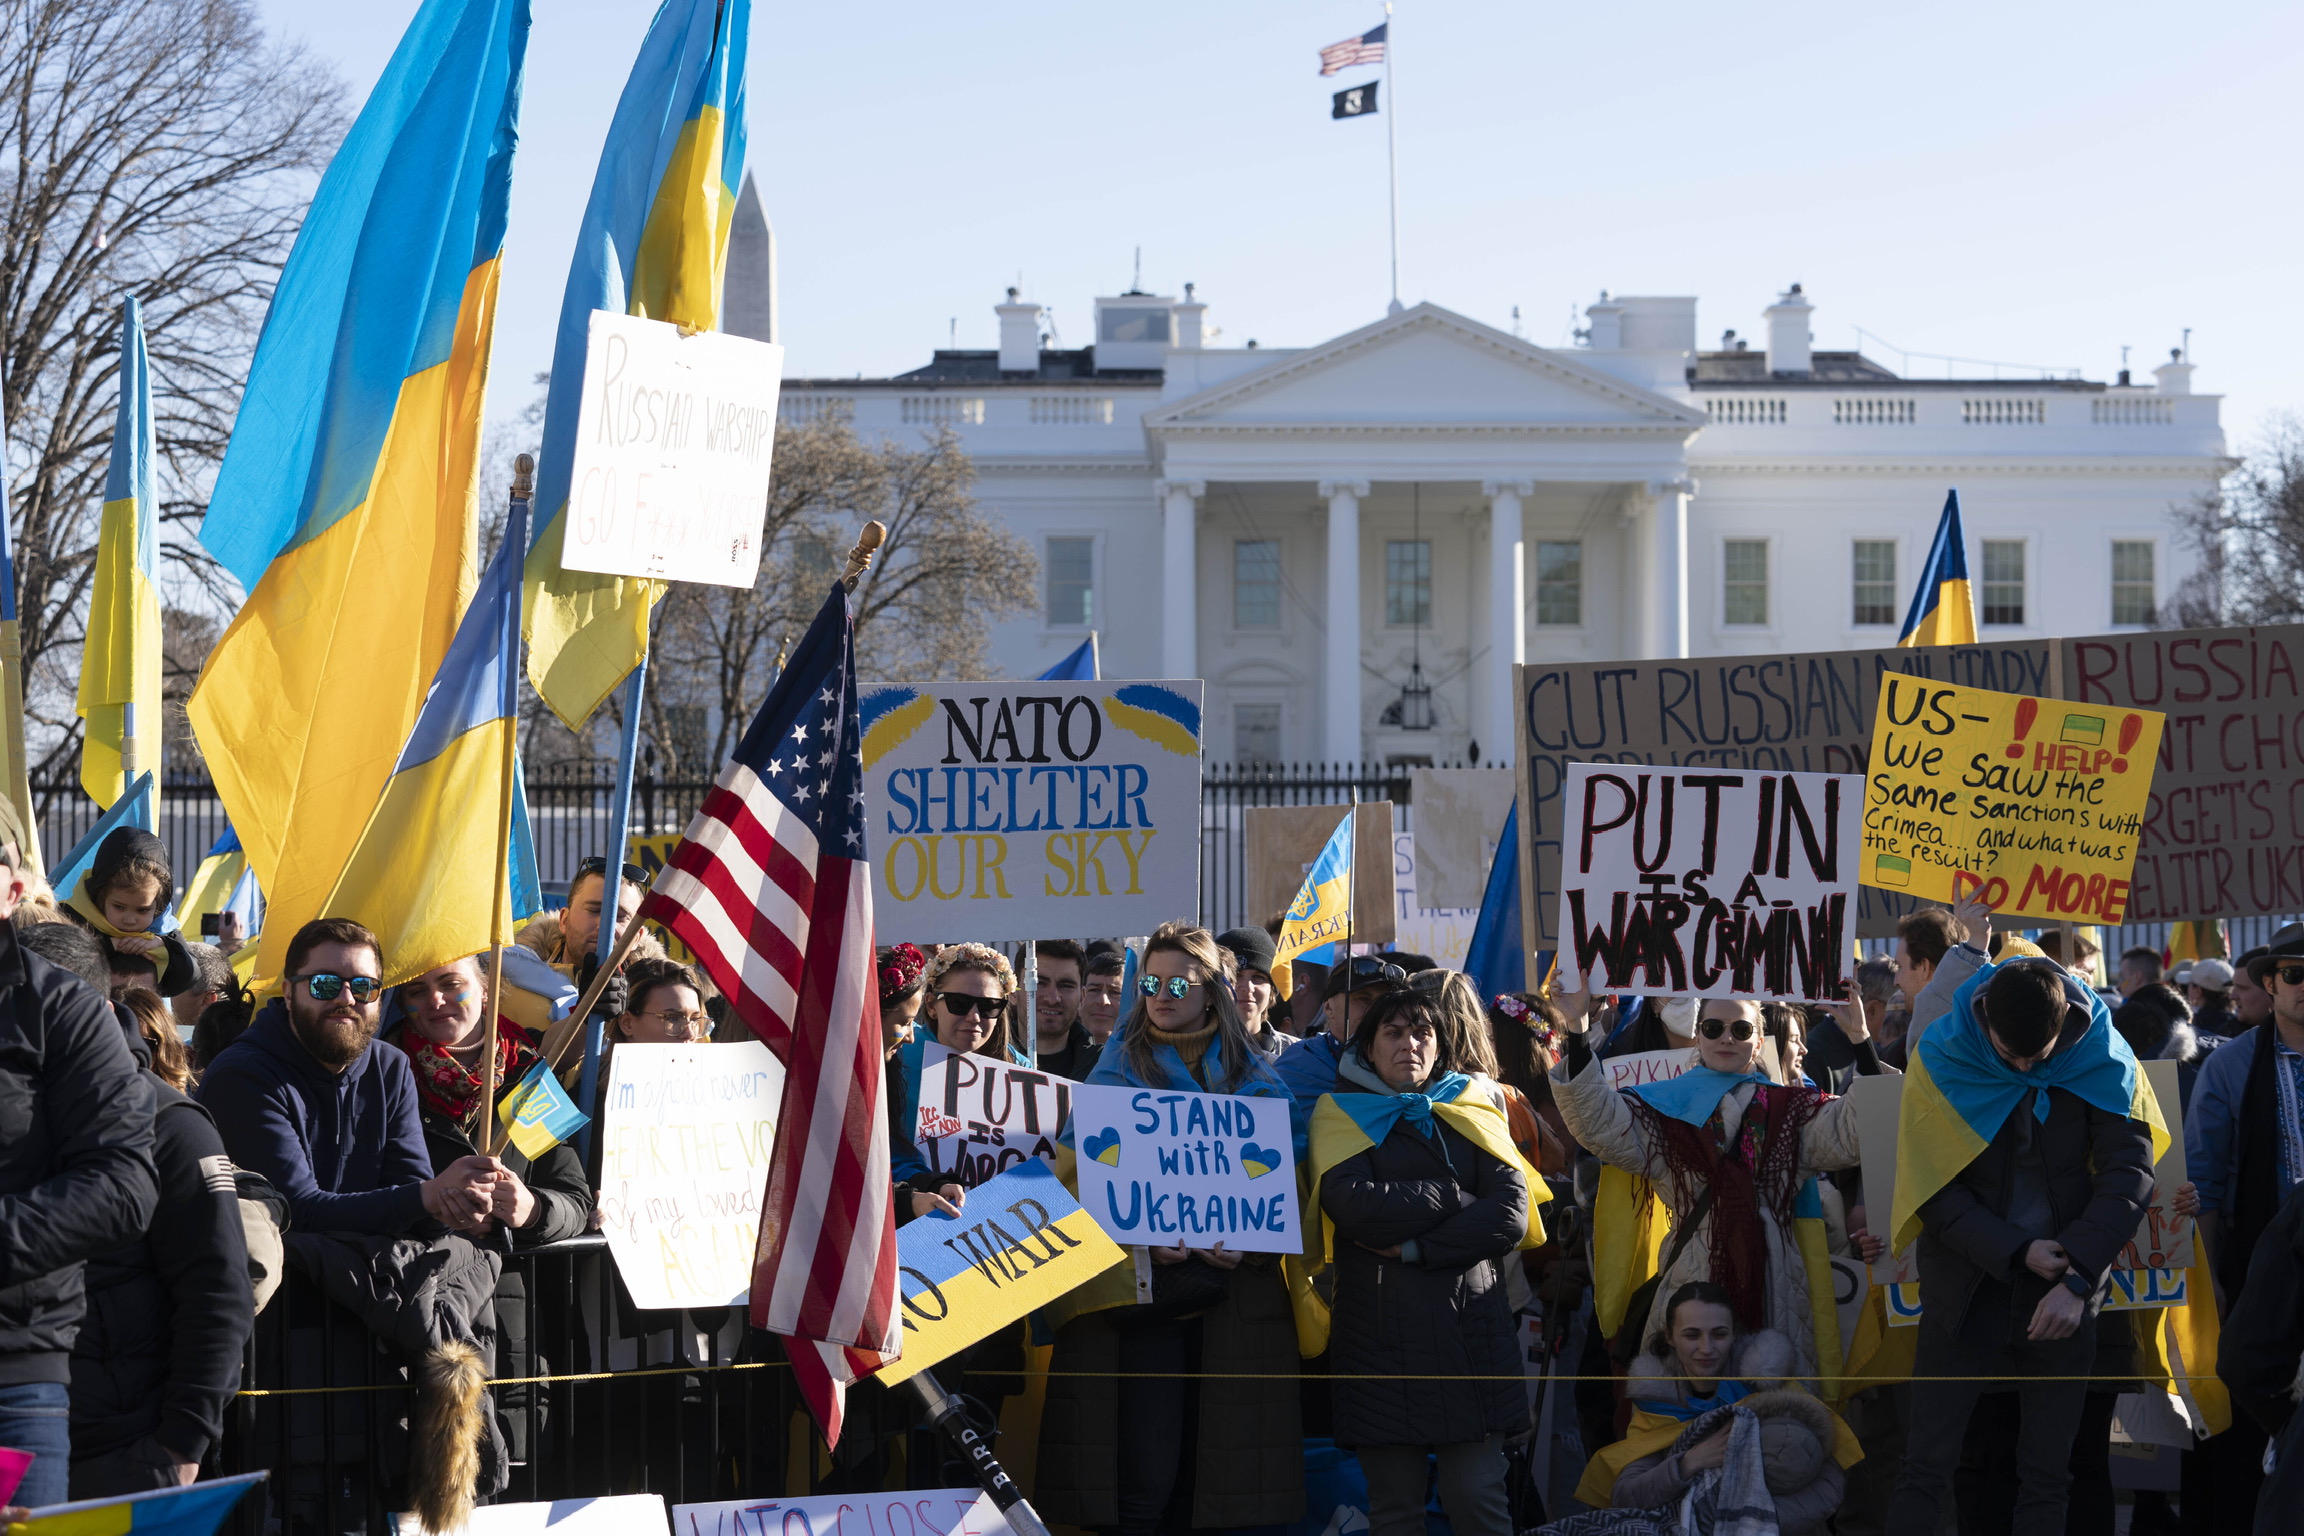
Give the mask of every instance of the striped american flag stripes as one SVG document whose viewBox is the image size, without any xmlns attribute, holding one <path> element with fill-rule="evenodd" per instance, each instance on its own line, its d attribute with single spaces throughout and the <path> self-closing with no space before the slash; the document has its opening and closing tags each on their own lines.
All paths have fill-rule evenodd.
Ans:
<svg viewBox="0 0 2304 1536">
<path fill-rule="evenodd" d="M 1331 76 L 1344 69 L 1366 64 L 1375 64 L 1384 62 L 1388 32 L 1388 21 L 1365 33 L 1320 49 L 1321 76 Z"/>
<path fill-rule="evenodd" d="M 866 860 L 852 627 L 846 588 L 836 585 L 641 907 L 641 917 L 661 924 L 691 949 L 735 1011 L 784 1064 L 786 1075 L 751 1291 L 752 1323 L 786 1337 L 798 1379 L 830 1442 L 838 1440 L 846 1381 L 897 1353 L 896 1253 L 874 964 L 871 880 Z"/>
</svg>

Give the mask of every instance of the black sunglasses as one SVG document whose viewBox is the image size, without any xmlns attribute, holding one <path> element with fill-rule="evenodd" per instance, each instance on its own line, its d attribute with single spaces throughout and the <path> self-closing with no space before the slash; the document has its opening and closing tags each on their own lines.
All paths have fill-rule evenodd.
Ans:
<svg viewBox="0 0 2304 1536">
<path fill-rule="evenodd" d="M 1747 1042 L 1755 1037 L 1756 1026 L 1748 1019 L 1739 1018 L 1733 1021 L 1713 1019 L 1701 1021 L 1698 1026 L 1698 1033 L 1706 1039 L 1718 1040 L 1728 1034 L 1737 1042 Z"/>
<path fill-rule="evenodd" d="M 332 973 L 313 973 L 287 978 L 292 981 L 302 981 L 313 1000 L 334 1001 L 348 989 L 355 1001 L 365 1004 L 377 995 L 383 987 L 379 978 L 364 976 L 347 977 Z"/>
<path fill-rule="evenodd" d="M 605 878 L 609 861 L 603 856 L 594 855 L 583 858 L 577 867 L 576 878 L 595 875 Z M 620 879 L 624 883 L 646 887 L 649 880 L 648 874 L 639 866 L 624 862 L 620 867 Z"/>
<path fill-rule="evenodd" d="M 2294 965 L 2281 965 L 2273 968 L 2272 973 L 2280 983 L 2287 985 L 2304 985 L 2304 963 Z"/>
<path fill-rule="evenodd" d="M 943 991 L 936 994 L 937 999 L 951 1015 L 964 1016 L 979 1013 L 988 1021 L 997 1021 L 1002 1018 L 1008 1005 L 1006 998 L 994 998 L 956 991 Z"/>
<path fill-rule="evenodd" d="M 1382 982 L 1398 984 L 1406 982 L 1408 974 L 1401 966 L 1369 957 L 1359 957 L 1350 962 L 1347 972 L 1351 988 L 1355 990 Z"/>
</svg>

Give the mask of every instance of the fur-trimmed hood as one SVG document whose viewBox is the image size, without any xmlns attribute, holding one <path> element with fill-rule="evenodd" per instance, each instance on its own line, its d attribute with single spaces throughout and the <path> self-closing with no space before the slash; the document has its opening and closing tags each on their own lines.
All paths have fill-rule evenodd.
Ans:
<svg viewBox="0 0 2304 1536">
<path fill-rule="evenodd" d="M 1741 1336 L 1733 1346 L 1722 1378 L 1746 1381 L 1756 1391 L 1767 1392 L 1785 1385 L 1794 1376 L 1796 1361 L 1791 1341 L 1780 1330 L 1763 1329 Z M 1627 1396 L 1686 1404 L 1688 1383 L 1679 1378 L 1677 1361 L 1643 1350 L 1627 1369 Z"/>
<path fill-rule="evenodd" d="M 538 917 L 518 930 L 514 936 L 514 943 L 530 950 L 555 966 L 572 966 L 571 960 L 564 954 L 561 919 L 556 913 L 547 913 Z M 661 959 L 666 957 L 663 947 L 650 930 L 643 928 L 629 951 L 626 964 L 643 959 Z"/>
</svg>

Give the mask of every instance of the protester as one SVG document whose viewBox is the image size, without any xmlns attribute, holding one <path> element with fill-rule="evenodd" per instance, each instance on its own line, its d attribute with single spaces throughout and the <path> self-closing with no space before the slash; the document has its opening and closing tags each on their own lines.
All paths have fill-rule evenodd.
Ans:
<svg viewBox="0 0 2304 1536">
<path fill-rule="evenodd" d="M 2130 1118 L 2140 1073 L 2101 999 L 2053 961 L 2003 962 L 1980 971 L 1957 991 L 1951 1012 L 1917 1049 L 1930 1082 L 1985 1148 L 1956 1167 L 1941 1146 L 1899 1148 L 1900 1169 L 1935 1183 L 1898 1194 L 1902 1207 L 1918 1209 L 1918 1277 L 1925 1296 L 1912 1383 L 1912 1419 L 1901 1475 L 1886 1524 L 1891 1536 L 1933 1536 L 1972 1411 L 1987 1379 L 2013 1381 L 2021 1404 L 2015 1530 L 2062 1531 L 2066 1518 L 2071 1450 L 2084 1406 L 2106 1273 L 2135 1228 L 2152 1191 L 2153 1145 L 2145 1125 Z M 1914 1135 L 1917 1120 L 1908 1101 L 1901 1136 Z"/>
<path fill-rule="evenodd" d="M 26 1506 L 54 1505 L 69 1498 L 71 1349 L 85 1312 L 83 1262 L 141 1240 L 155 1212 L 158 1190 L 154 1154 L 154 1087 L 137 1065 L 102 991 L 24 946 L 13 923 L 0 921 L 0 1108 L 0 1445 L 34 1456 L 14 1499 Z M 24 891 L 23 859 L 13 835 L 0 842 L 0 920 L 10 919 Z"/>
<path fill-rule="evenodd" d="M 1042 940 L 1034 945 L 1038 979 L 1035 997 L 1036 1064 L 1039 1069 L 1075 1081 L 1085 1078 L 1100 1049 L 1079 1019 L 1084 993 L 1084 950 L 1074 939 Z"/>
<path fill-rule="evenodd" d="M 598 937 L 605 909 L 607 859 L 593 854 L 582 859 L 570 883 L 566 904 L 556 912 L 538 918 L 521 929 L 515 940 L 570 976 L 577 976 L 585 960 L 597 958 Z M 647 887 L 647 875 L 637 866 L 626 864 L 621 867 L 616 931 L 620 934 L 637 911 Z"/>
<path fill-rule="evenodd" d="M 878 949 L 876 953 L 877 994 L 884 1050 L 892 1054 L 910 1034 L 922 1006 L 926 958 L 917 947 L 907 943 Z"/>
<path fill-rule="evenodd" d="M 2140 988 L 2163 981 L 2164 968 L 2160 953 L 2148 947 L 2137 946 L 2123 952 L 2116 972 L 2116 988 L 2122 998 L 2129 998 Z"/>
<path fill-rule="evenodd" d="M 1528 1105 L 1537 1123 L 1525 1140 L 1516 1126 L 1513 1137 L 1522 1154 L 1548 1179 L 1569 1177 L 1578 1151 L 1554 1100 L 1550 1074 L 1564 1052 L 1564 1036 L 1557 1008 L 1530 993 L 1504 993 L 1494 998 L 1486 1010 L 1490 1042 L 1498 1063 L 1497 1077 Z"/>
<path fill-rule="evenodd" d="M 1088 954 L 1084 980 L 1081 1019 L 1099 1056 L 1117 1025 L 1123 1001 L 1122 989 L 1126 968 L 1126 956 L 1119 950 L 1096 950 Z"/>
<path fill-rule="evenodd" d="M 1279 1265 L 1271 1255 L 1243 1254 L 1218 1245 L 1208 1250 L 1150 1247 L 1153 1301 L 1136 1306 L 1132 1268 L 1118 1267 L 1082 1305 L 1093 1306 L 1058 1329 L 1039 1441 L 1036 1507 L 1045 1520 L 1142 1536 L 1176 1525 L 1205 1530 L 1291 1524 L 1303 1515 L 1304 1494 L 1297 1338 Z M 1289 1087 L 1253 1048 L 1224 977 L 1222 954 L 1208 930 L 1176 921 L 1155 930 L 1143 953 L 1138 1001 L 1088 1081 L 1172 1093 L 1226 1093 L 1292 1103 Z M 1291 1131 L 1301 1155 L 1303 1132 Z"/>
<path fill-rule="evenodd" d="M 2139 1060 L 2171 1060 L 2178 1063 L 2180 1102 L 2188 1107 L 2200 1066 L 2206 1056 L 2183 997 L 2167 983 L 2154 983 L 2139 989 L 2110 1012 L 2113 1026 Z"/>
<path fill-rule="evenodd" d="M 406 1053 L 376 1039 L 382 995 L 381 956 L 375 936 L 350 920 L 323 918 L 306 923 L 291 940 L 285 956 L 285 997 L 269 1003 L 243 1036 L 219 1055 L 203 1076 L 196 1098 L 214 1115 L 234 1162 L 258 1171 L 287 1197 L 297 1229 L 393 1235 L 431 1220 L 457 1231 L 482 1231 L 496 1209 L 499 1166 L 491 1157 L 466 1157 L 433 1172 L 421 1122 L 415 1080 Z"/>
<path fill-rule="evenodd" d="M 710 1019 L 704 1009 L 698 977 L 689 967 L 660 955 L 632 961 L 626 968 L 626 1006 L 611 1022 L 607 1033 L 610 1046 L 619 1041 L 680 1044 L 702 1041 L 710 1031 Z M 599 1076 L 605 1084 L 605 1070 Z"/>
<path fill-rule="evenodd" d="M 2192 1025 L 2199 1036 L 2203 1051 L 2211 1051 L 2238 1032 L 2239 1024 L 2232 1005 L 2232 992 L 2236 974 L 2232 964 L 2214 957 L 2194 962 L 2184 996 L 2192 1011 Z"/>
<path fill-rule="evenodd" d="M 1347 1041 L 1369 1007 L 1385 993 L 1405 983 L 1408 972 L 1384 958 L 1363 955 L 1331 966 L 1324 986 L 1321 1016 L 1322 1028 L 1287 1047 L 1273 1064 L 1294 1096 L 1301 1115 L 1309 1115 L 1312 1107 L 1333 1083 Z"/>
<path fill-rule="evenodd" d="M 140 980 L 134 973 L 147 964 L 152 970 L 151 987 L 170 998 L 195 984 L 194 964 L 182 938 L 172 931 L 174 884 L 166 846 L 157 836 L 138 827 L 122 826 L 108 834 L 78 886 L 64 904 L 68 915 L 102 935 L 114 957 L 113 971 Z"/>
<path fill-rule="evenodd" d="M 2230 1034 L 2234 1037 L 2271 1019 L 2272 1007 L 2270 993 L 2255 982 L 2250 971 L 2251 961 L 2269 952 L 2266 946 L 2259 946 L 2244 953 L 2237 958 L 2229 995 L 2235 1022 Z"/>
<path fill-rule="evenodd" d="M 116 1005 L 129 1013 L 150 1056 L 147 1069 L 163 1082 L 180 1093 L 188 1093 L 195 1084 L 187 1050 L 179 1034 L 169 1006 L 155 992 L 137 987 L 123 994 Z"/>
<path fill-rule="evenodd" d="M 941 1171 L 932 1169 L 915 1136 L 929 1040 L 957 1054 L 973 1054 L 1020 1066 L 1031 1064 L 1011 1042 L 1023 1027 L 1012 1011 L 1017 982 L 1007 958 L 988 946 L 968 943 L 943 946 L 927 963 L 922 982 L 928 1002 L 923 1014 L 928 1030 L 915 1029 L 911 1038 L 897 1049 L 889 1076 L 892 1172 L 899 1211 L 908 1205 L 914 1216 L 932 1210 L 953 1211 L 961 1202 L 953 1196 L 958 1187 Z"/>
<path fill-rule="evenodd" d="M 1576 1141 L 1600 1159 L 1648 1181 L 1672 1214 L 1673 1224 L 1647 1317 L 1628 1315 L 1624 1324 L 1639 1339 L 1664 1326 L 1666 1298 L 1689 1280 L 1707 1280 L 1726 1289 L 1746 1329 L 1775 1328 L 1790 1340 L 1801 1378 L 1815 1378 L 1818 1369 L 1809 1272 L 1793 1231 L 1794 1203 L 1811 1175 L 1854 1165 L 1860 1154 L 1848 1100 L 1832 1100 L 1808 1087 L 1774 1085 L 1760 1069 L 1764 1042 L 1759 1004 L 1710 999 L 1702 1004 L 1698 1027 L 1698 1067 L 1679 1077 L 1618 1093 L 1598 1057 L 1572 1078 L 1566 1062 L 1554 1072 L 1554 1097 Z M 1562 990 L 1560 1000 L 1568 1029 L 1581 1032 L 1590 1009 L 1590 993 Z"/>
<path fill-rule="evenodd" d="M 2304 1414 L 2299 1414 L 2296 1383 L 2304 1377 L 2304 1192 L 2291 1190 L 2271 1223 L 2259 1234 L 2246 1277 L 2222 1326 L 2217 1372 L 2262 1439 L 2271 1440 L 2252 1516 L 2255 1536 L 2289 1536 L 2304 1508 Z M 2218 1506 L 2236 1520 L 2220 1529 L 2238 1531 L 2240 1512 L 2229 1498 Z M 2187 1517 L 2194 1509 L 2189 1484 L 2184 1502 Z"/>
<path fill-rule="evenodd" d="M 216 1003 L 236 994 L 239 988 L 228 955 L 216 945 L 188 941 L 184 946 L 192 965 L 193 983 L 168 1000 L 182 1039 L 189 1042 L 203 1013 Z"/>
<path fill-rule="evenodd" d="M 1260 927 L 1239 927 L 1218 936 L 1218 943 L 1232 955 L 1236 964 L 1233 986 L 1235 998 L 1252 1041 L 1259 1053 L 1274 1060 L 1296 1043 L 1296 1037 L 1280 1027 L 1275 1008 L 1278 998 L 1271 972 L 1276 962 L 1276 943 L 1272 936 Z"/>
<path fill-rule="evenodd" d="M 1895 957 L 1897 986 L 1910 1004 L 1911 1015 L 1904 1039 L 1906 1054 L 1917 1047 L 1929 1026 L 1949 1012 L 1954 992 L 1989 961 L 1984 946 L 1990 939 L 1990 909 L 1972 894 L 1949 909 L 1927 908 L 1905 914 L 1897 921 L 1898 941 Z"/>
<path fill-rule="evenodd" d="M 229 995 L 205 1008 L 194 1026 L 190 1050 L 191 1065 L 195 1074 L 204 1074 L 217 1057 L 246 1031 L 253 1020 L 253 1004 L 244 990 Z"/>
<path fill-rule="evenodd" d="M 1406 1536 L 1424 1531 L 1428 1455 L 1437 1459 L 1440 1500 L 1453 1529 L 1471 1536 L 1511 1536 L 1502 1442 L 1529 1427 L 1517 1335 L 1500 1262 L 1531 1240 L 1531 1188 L 1538 1176 L 1512 1145 L 1505 1120 L 1476 1085 L 1461 1046 L 1480 1037 L 1447 1026 L 1439 989 L 1408 988 L 1381 997 L 1363 1016 L 1344 1055 L 1333 1093 L 1321 1100 L 1312 1150 L 1312 1180 L 1329 1223 L 1335 1290 L 1330 1338 L 1336 1442 L 1356 1453 L 1367 1478 L 1373 1536 Z"/>
</svg>

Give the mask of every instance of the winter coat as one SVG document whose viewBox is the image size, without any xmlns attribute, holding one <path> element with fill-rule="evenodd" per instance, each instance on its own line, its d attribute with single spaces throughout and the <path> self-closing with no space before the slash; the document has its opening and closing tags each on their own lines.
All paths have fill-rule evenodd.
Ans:
<svg viewBox="0 0 2304 1536">
<path fill-rule="evenodd" d="M 421 1121 L 414 1075 L 400 1047 L 376 1039 L 342 1074 L 329 1071 L 309 1054 L 292 1033 L 284 1001 L 268 1003 L 247 1031 L 215 1059 L 194 1095 L 213 1115 L 234 1162 L 259 1172 L 288 1198 L 295 1228 L 305 1232 L 403 1233 L 427 1223 L 420 1185 L 434 1176 Z"/>
<path fill-rule="evenodd" d="M 1091 1037 L 1085 1025 L 1075 1019 L 1066 1037 L 1064 1045 L 1057 1051 L 1040 1053 L 1034 1064 L 1038 1070 L 1075 1081 L 1083 1081 L 1097 1063 L 1102 1049 Z"/>
<path fill-rule="evenodd" d="M 1752 1390 L 1735 1402 L 1760 1418 L 1763 1457 L 1781 1536 L 1799 1536 L 1822 1530 L 1845 1496 L 1845 1474 L 1835 1454 L 1841 1429 L 1830 1408 L 1802 1389 L 1784 1384 L 1795 1358 L 1789 1339 L 1771 1328 L 1738 1339 L 1724 1377 Z M 1678 1505 L 1696 1474 L 1683 1470 L 1679 1451 L 1668 1445 L 1632 1460 L 1617 1476 L 1611 1500 L 1613 1507 L 1646 1509 Z M 1629 1399 L 1666 1401 L 1688 1412 L 1688 1383 L 1676 1378 L 1677 1365 L 1644 1349 L 1628 1369 L 1625 1393 Z"/>
<path fill-rule="evenodd" d="M 177 1090 L 154 1077 L 156 1158 L 161 1198 L 147 1232 L 134 1243 L 87 1261 L 87 1315 L 72 1356 L 71 1435 L 75 1461 L 116 1451 L 152 1435 L 166 1451 L 197 1463 L 222 1436 L 224 1410 L 241 1384 L 243 1357 L 255 1315 L 247 1248 L 233 1168 L 209 1113 Z"/>
<path fill-rule="evenodd" d="M 1333 1222 L 1335 1291 L 1330 1335 L 1336 1443 L 1346 1448 L 1394 1444 L 1450 1445 L 1527 1430 L 1528 1417 L 1515 1322 L 1500 1261 L 1515 1251 L 1527 1232 L 1529 1193 L 1520 1172 L 1484 1150 L 1437 1116 L 1426 1131 L 1403 1117 L 1380 1143 L 1334 1165 L 1320 1182 L 1320 1203 Z M 1507 1378 L 1487 1380 L 1355 1380 L 1384 1374 Z M 1339 1092 L 1365 1092 L 1358 1082 L 1339 1080 Z M 1389 1259 L 1371 1250 L 1394 1247 L 1401 1253 Z"/>
<path fill-rule="evenodd" d="M 2246 1280 L 2224 1322 L 2216 1368 L 2236 1404 L 2252 1416 L 2271 1438 L 2270 1467 L 2260 1492 L 2255 1530 L 2262 1536 L 2290 1530 L 2296 1509 L 2304 1506 L 2304 1415 L 2297 1412 L 2299 1366 L 2304 1360 L 2304 1189 L 2290 1194 L 2253 1248 Z"/>
<path fill-rule="evenodd" d="M 0 921 L 0 1386 L 70 1381 L 70 1354 L 84 1311 L 82 1261 L 140 1239 L 156 1207 L 152 1081 L 138 1069 L 107 1001 L 81 978 L 21 948 L 11 925 Z"/>
</svg>

